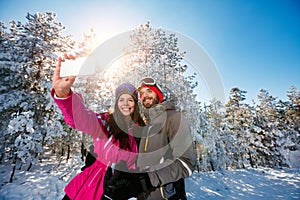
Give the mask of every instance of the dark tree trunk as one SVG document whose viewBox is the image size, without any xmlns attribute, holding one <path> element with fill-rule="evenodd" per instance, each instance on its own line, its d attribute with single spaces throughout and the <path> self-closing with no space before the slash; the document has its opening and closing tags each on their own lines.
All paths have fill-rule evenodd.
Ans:
<svg viewBox="0 0 300 200">
<path fill-rule="evenodd" d="M 16 168 L 17 158 L 17 157 L 15 154 L 13 161 L 13 167 L 12 172 L 10 177 L 10 181 L 8 182 L 12 183 Z"/>
<path fill-rule="evenodd" d="M 67 148 L 67 158 L 66 161 L 67 159 L 67 163 L 70 157 L 70 145 L 68 143 Z"/>
</svg>

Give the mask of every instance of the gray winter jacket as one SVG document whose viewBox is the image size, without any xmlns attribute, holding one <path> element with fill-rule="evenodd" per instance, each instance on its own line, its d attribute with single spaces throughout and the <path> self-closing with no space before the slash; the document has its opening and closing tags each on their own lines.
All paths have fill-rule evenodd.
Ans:
<svg viewBox="0 0 300 200">
<path fill-rule="evenodd" d="M 142 132 L 139 148 L 139 155 L 137 159 L 137 166 L 141 171 L 148 172 L 152 185 L 158 188 L 153 191 L 148 191 L 146 199 L 166 199 L 172 196 L 178 192 L 174 187 L 174 183 L 179 180 L 187 177 L 191 175 L 194 169 L 196 162 L 196 155 L 193 146 L 192 137 L 190 132 L 190 128 L 182 113 L 175 110 L 174 106 L 167 102 L 159 104 L 147 110 L 145 115 L 149 122 Z"/>
</svg>

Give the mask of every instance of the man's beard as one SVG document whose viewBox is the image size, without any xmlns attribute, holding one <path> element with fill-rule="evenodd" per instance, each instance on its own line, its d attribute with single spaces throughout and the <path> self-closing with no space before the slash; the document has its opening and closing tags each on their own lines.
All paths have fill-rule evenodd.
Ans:
<svg viewBox="0 0 300 200">
<path fill-rule="evenodd" d="M 155 98 L 149 97 L 147 97 L 143 99 L 143 104 L 145 108 L 149 108 L 156 104 L 157 104 L 157 100 L 153 99 Z"/>
</svg>

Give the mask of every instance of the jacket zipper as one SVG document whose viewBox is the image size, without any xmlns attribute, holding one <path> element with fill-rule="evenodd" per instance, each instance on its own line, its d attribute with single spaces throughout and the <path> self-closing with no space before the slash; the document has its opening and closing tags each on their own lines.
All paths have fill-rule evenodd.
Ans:
<svg viewBox="0 0 300 200">
<path fill-rule="evenodd" d="M 148 151 L 147 150 L 148 143 L 150 130 L 152 127 L 152 125 L 151 125 L 148 130 L 146 138 L 144 147 L 144 151 Z"/>
<path fill-rule="evenodd" d="M 101 167 L 94 176 L 92 180 L 90 182 L 88 186 L 89 188 L 90 186 L 94 180 L 95 178 L 102 169 Z"/>
</svg>

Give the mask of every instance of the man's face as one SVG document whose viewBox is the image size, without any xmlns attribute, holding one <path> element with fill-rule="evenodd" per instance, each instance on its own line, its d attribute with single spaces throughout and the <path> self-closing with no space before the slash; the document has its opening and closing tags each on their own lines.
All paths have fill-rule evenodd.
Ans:
<svg viewBox="0 0 300 200">
<path fill-rule="evenodd" d="M 140 92 L 140 96 L 142 103 L 145 108 L 149 108 L 158 103 L 158 98 L 155 92 L 152 90 L 148 88 L 143 88 L 138 92 Z"/>
</svg>

